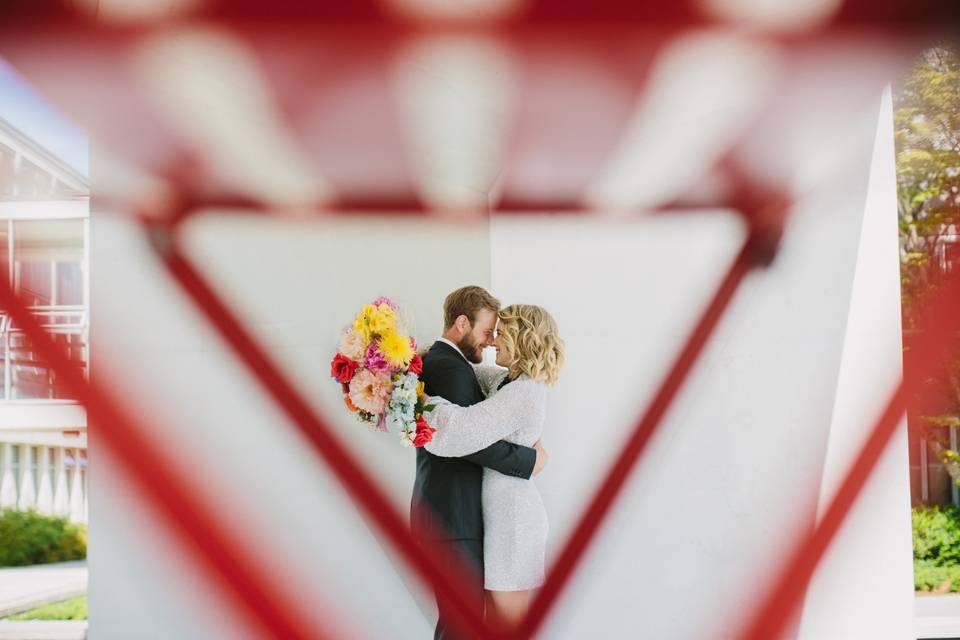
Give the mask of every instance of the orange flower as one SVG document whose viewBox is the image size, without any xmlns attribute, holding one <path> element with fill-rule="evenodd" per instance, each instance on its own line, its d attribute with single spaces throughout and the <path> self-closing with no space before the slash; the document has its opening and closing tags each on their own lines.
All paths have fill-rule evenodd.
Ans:
<svg viewBox="0 0 960 640">
<path fill-rule="evenodd" d="M 349 395 L 344 395 L 344 402 L 348 409 L 353 412 L 357 412 L 358 408 L 354 404 L 351 399 Z"/>
</svg>

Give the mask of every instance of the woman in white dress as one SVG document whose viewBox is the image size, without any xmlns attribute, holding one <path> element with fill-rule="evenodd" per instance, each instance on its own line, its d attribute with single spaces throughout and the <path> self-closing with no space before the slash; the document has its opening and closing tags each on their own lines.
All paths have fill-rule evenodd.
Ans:
<svg viewBox="0 0 960 640">
<path fill-rule="evenodd" d="M 473 453 L 501 440 L 532 447 L 539 441 L 546 415 L 547 386 L 555 383 L 564 361 L 564 344 L 559 336 L 556 323 L 545 309 L 533 305 L 511 305 L 499 311 L 495 342 L 497 366 L 475 366 L 478 380 L 487 400 L 469 407 L 460 407 L 438 397 L 429 398 L 436 408 L 424 417 L 437 431 L 425 447 L 430 453 L 445 457 L 459 457 Z M 545 549 L 548 525 L 545 509 L 534 480 L 512 477 L 484 468 L 482 498 L 484 532 L 484 580 L 488 598 L 488 616 L 501 623 L 513 625 L 520 621 L 528 610 L 530 590 L 544 583 Z"/>
</svg>

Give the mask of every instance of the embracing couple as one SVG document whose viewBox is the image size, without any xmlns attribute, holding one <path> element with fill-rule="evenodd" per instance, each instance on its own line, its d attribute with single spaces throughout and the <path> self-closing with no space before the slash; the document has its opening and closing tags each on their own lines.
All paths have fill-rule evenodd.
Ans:
<svg viewBox="0 0 960 640">
<path fill-rule="evenodd" d="M 416 538 L 439 546 L 471 571 L 465 577 L 472 605 L 496 624 L 516 624 L 527 613 L 530 591 L 544 583 L 545 549 L 548 525 L 543 501 L 532 479 L 546 465 L 547 455 L 539 440 L 546 414 L 547 386 L 555 383 L 564 361 L 564 347 L 554 320 L 544 309 L 531 305 L 512 305 L 501 309 L 499 301 L 481 287 L 469 286 L 453 291 L 444 301 L 444 332 L 425 355 L 421 379 L 435 409 L 424 416 L 437 431 L 431 442 L 417 450 L 417 466 L 411 511 L 411 527 Z M 455 637 L 448 614 L 441 605 L 434 638 L 448 640 Z M 484 347 L 495 346 L 497 366 L 480 365 Z"/>
</svg>

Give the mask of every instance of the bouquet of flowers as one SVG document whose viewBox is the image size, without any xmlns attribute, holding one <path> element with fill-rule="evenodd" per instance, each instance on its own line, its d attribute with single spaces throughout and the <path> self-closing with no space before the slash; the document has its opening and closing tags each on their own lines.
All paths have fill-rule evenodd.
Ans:
<svg viewBox="0 0 960 640">
<path fill-rule="evenodd" d="M 434 407 L 427 404 L 423 383 L 418 380 L 424 363 L 416 352 L 416 344 L 413 338 L 406 335 L 397 305 L 387 298 L 381 296 L 361 309 L 350 326 L 346 327 L 341 335 L 338 349 L 331 363 L 331 375 L 342 387 L 346 407 L 356 414 L 358 421 L 384 432 L 397 431 L 404 446 L 420 447 L 430 442 L 435 431 L 423 418 L 422 413 Z"/>
</svg>

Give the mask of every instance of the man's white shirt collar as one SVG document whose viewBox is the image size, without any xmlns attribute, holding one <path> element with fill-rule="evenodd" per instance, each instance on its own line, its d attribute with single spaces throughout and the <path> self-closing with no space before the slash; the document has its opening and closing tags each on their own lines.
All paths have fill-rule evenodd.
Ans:
<svg viewBox="0 0 960 640">
<path fill-rule="evenodd" d="M 459 354 L 469 363 L 470 363 L 456 344 L 449 340 L 443 337 L 441 337 L 437 340 L 450 346 L 456 350 L 458 354 Z"/>
</svg>

